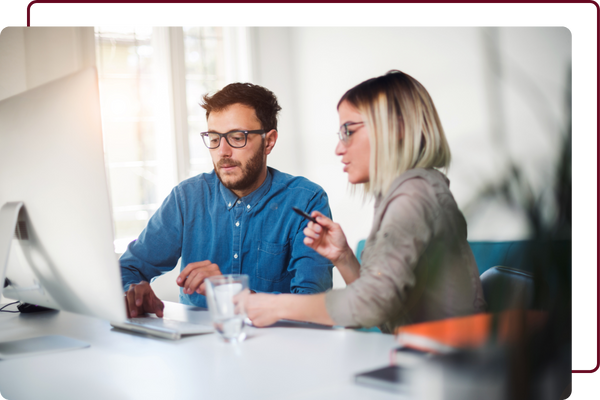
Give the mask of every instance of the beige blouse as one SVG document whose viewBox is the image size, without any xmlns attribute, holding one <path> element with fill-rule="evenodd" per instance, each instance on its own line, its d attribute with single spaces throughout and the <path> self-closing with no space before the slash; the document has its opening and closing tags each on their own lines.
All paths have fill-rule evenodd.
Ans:
<svg viewBox="0 0 600 400">
<path fill-rule="evenodd" d="M 344 289 L 331 291 L 326 294 L 326 309 L 336 325 L 370 327 L 379 325 L 382 331 L 390 333 L 397 327 L 402 325 L 482 312 L 486 306 L 476 263 L 467 239 L 466 222 L 449 190 L 449 180 L 439 171 L 432 169 L 412 169 L 397 177 L 386 194 L 376 199 L 373 225 L 361 257 L 362 263 L 359 278 Z"/>
</svg>

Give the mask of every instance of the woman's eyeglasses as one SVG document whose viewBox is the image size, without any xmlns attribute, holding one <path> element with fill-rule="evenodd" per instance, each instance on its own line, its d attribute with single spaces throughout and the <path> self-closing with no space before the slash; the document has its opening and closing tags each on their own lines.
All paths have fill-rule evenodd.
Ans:
<svg viewBox="0 0 600 400">
<path fill-rule="evenodd" d="M 345 144 L 348 143 L 349 139 L 352 134 L 356 132 L 356 130 L 352 131 L 349 130 L 349 127 L 355 125 L 364 124 L 364 122 L 360 121 L 362 122 L 348 122 L 342 125 L 341 126 L 339 131 L 338 132 L 338 136 L 340 141 Z"/>
</svg>

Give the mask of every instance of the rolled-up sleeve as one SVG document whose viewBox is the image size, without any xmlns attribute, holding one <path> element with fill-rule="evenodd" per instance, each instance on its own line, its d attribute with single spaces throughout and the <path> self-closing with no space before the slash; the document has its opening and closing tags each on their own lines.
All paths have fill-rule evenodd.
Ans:
<svg viewBox="0 0 600 400">
<path fill-rule="evenodd" d="M 181 253 L 182 231 L 182 219 L 180 207 L 180 200 L 176 194 L 176 189 L 173 190 L 150 219 L 147 226 L 135 241 L 131 242 L 119 261 L 121 268 L 123 286 L 125 291 L 129 288 L 130 284 L 142 281 L 149 281 L 153 278 L 171 270 L 176 266 Z"/>
<path fill-rule="evenodd" d="M 409 185 L 410 189 L 394 196 L 382 206 L 384 210 L 379 219 L 376 212 L 375 224 L 380 224 L 371 233 L 364 249 L 360 277 L 344 289 L 330 291 L 326 296 L 326 309 L 336 325 L 370 327 L 379 325 L 405 312 L 408 294 L 416 285 L 416 276 L 415 269 L 421 256 L 429 244 L 433 234 L 435 217 L 437 213 L 435 203 L 428 195 L 425 182 L 415 179 Z"/>
</svg>

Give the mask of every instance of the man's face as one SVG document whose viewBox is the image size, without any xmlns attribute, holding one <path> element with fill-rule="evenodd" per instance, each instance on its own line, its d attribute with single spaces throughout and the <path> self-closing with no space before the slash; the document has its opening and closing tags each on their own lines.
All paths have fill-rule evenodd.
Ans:
<svg viewBox="0 0 600 400">
<path fill-rule="evenodd" d="M 215 171 L 222 184 L 240 197 L 245 196 L 260 186 L 266 174 L 266 162 L 265 141 L 260 134 L 248 134 L 246 146 L 242 148 L 232 148 L 223 137 L 219 147 L 210 151 Z M 208 118 L 208 130 L 212 132 L 225 133 L 237 130 L 257 130 L 262 128 L 261 124 L 256 115 L 254 109 L 242 104 L 234 104 L 221 111 L 217 112 L 211 112 Z"/>
</svg>

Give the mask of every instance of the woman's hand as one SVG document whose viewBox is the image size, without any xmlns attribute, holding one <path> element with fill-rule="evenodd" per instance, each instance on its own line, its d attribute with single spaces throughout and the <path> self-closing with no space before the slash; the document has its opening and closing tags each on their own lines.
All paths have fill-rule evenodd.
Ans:
<svg viewBox="0 0 600 400">
<path fill-rule="evenodd" d="M 245 300 L 245 309 L 248 317 L 254 326 L 260 327 L 272 325 L 280 319 L 283 311 L 279 299 L 280 295 L 260 293 L 249 295 Z"/>
<path fill-rule="evenodd" d="M 339 224 L 333 222 L 333 221 L 317 211 L 313 211 L 311 216 L 315 217 L 318 223 L 309 222 L 307 227 L 303 231 L 305 235 L 304 244 L 310 247 L 331 261 L 338 269 L 347 285 L 355 281 L 360 275 L 360 265 L 353 252 L 348 245 L 347 240 Z"/>
<path fill-rule="evenodd" d="M 279 320 L 284 319 L 310 322 L 329 325 L 334 325 L 334 322 L 329 315 L 326 309 L 325 302 L 325 293 L 313 294 L 271 294 L 260 293 L 247 296 L 245 303 L 246 314 L 254 326 L 261 327 L 272 325 Z"/>
<path fill-rule="evenodd" d="M 348 252 L 352 253 L 347 243 L 346 237 L 341 228 L 341 226 L 317 211 L 313 211 L 311 216 L 316 218 L 318 224 L 310 222 L 303 232 L 305 235 L 304 244 L 310 247 L 337 265 L 338 262 L 342 259 L 348 258 Z"/>
</svg>

